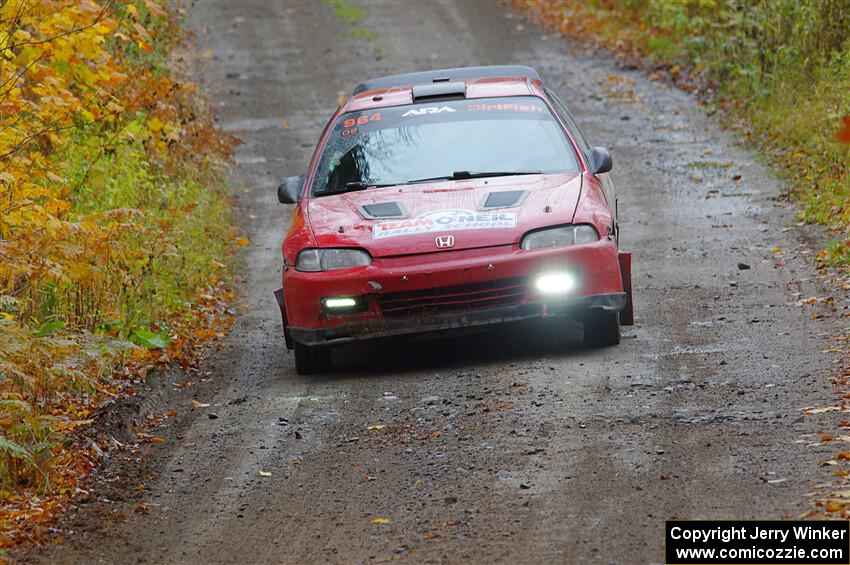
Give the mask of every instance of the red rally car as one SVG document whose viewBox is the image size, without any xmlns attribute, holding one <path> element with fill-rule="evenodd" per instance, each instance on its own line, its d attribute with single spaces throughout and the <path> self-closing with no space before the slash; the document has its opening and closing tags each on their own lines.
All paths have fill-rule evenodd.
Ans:
<svg viewBox="0 0 850 565">
<path fill-rule="evenodd" d="M 608 175 L 613 163 L 606 149 L 589 145 L 563 103 L 543 85 L 536 71 L 524 66 L 491 66 L 436 70 L 379 78 L 359 84 L 326 125 L 306 176 L 290 177 L 277 189 L 280 202 L 296 204 L 290 229 L 283 242 L 283 287 L 275 292 L 281 311 L 287 348 L 295 350 L 296 371 L 301 374 L 330 371 L 332 346 L 356 340 L 560 316 L 582 322 L 585 343 L 599 347 L 620 342 L 620 325 L 631 323 L 630 255 L 619 253 L 616 197 Z"/>
</svg>

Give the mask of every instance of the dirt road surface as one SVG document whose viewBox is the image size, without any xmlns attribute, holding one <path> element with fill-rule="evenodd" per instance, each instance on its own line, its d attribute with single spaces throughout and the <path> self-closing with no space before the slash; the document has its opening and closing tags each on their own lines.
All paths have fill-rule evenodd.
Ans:
<svg viewBox="0 0 850 565">
<path fill-rule="evenodd" d="M 126 452 L 116 452 L 95 495 L 76 508 L 61 527 L 65 542 L 23 555 L 31 562 L 176 563 L 552 562 L 661 563 L 665 518 L 774 518 L 802 513 L 829 448 L 806 447 L 829 415 L 803 418 L 800 408 L 830 403 L 828 337 L 837 328 L 828 311 L 794 305 L 796 300 L 823 292 L 810 279 L 809 248 L 776 184 L 750 154 L 738 148 L 688 95 L 621 67 L 609 56 L 588 54 L 511 13 L 510 6 L 480 2 L 368 3 L 360 27 L 343 22 L 324 2 L 202 1 L 187 3 L 188 21 L 197 32 L 198 80 L 208 90 L 222 127 L 243 139 L 233 180 L 244 233 L 251 237 L 240 278 L 244 305 L 231 334 L 206 363 L 209 379 L 181 391 L 169 385 L 187 377 L 170 374 L 133 408 L 144 413 L 172 408 L 179 414 L 159 432 L 167 441 L 143 447 L 141 462 L 126 461 Z M 530 63 L 572 108 L 593 143 L 611 148 L 620 201 L 622 248 L 633 251 L 637 322 L 617 348 L 588 351 L 574 344 L 575 332 L 517 328 L 431 342 L 401 341 L 346 348 L 337 356 L 334 374 L 300 378 L 283 344 L 273 290 L 278 287 L 281 261 L 278 247 L 292 210 L 277 204 L 274 189 L 283 176 L 304 173 L 313 147 L 340 94 L 367 77 L 429 68 L 498 63 Z M 192 398 L 213 406 L 191 409 Z"/>
</svg>

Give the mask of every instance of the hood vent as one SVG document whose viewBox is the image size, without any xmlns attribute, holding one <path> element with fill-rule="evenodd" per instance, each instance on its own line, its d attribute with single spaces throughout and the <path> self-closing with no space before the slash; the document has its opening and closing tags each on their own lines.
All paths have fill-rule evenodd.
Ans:
<svg viewBox="0 0 850 565">
<path fill-rule="evenodd" d="M 384 202 L 380 203 L 376 203 L 363 205 L 359 207 L 360 212 L 368 219 L 406 218 L 407 214 L 402 206 L 399 202 Z"/>
<path fill-rule="evenodd" d="M 492 192 L 488 194 L 482 206 L 483 209 L 506 208 L 518 206 L 525 198 L 529 192 L 522 190 L 515 190 L 513 191 L 508 191 Z"/>
</svg>

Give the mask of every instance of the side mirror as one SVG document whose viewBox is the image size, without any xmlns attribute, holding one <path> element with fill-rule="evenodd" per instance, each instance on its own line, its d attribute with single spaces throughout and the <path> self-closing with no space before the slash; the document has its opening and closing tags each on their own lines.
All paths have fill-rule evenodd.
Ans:
<svg viewBox="0 0 850 565">
<path fill-rule="evenodd" d="M 295 204 L 299 201 L 305 178 L 304 176 L 292 176 L 286 178 L 283 183 L 278 186 L 277 193 L 279 202 L 285 204 Z"/>
<path fill-rule="evenodd" d="M 588 150 L 585 154 L 590 170 L 593 174 L 597 174 L 606 173 L 612 170 L 612 159 L 607 149 L 606 148 L 597 146 Z"/>
</svg>

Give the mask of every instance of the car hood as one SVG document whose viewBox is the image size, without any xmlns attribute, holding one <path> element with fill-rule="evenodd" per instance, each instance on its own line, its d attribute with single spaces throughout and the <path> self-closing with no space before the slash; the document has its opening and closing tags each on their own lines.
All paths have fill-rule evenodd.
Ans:
<svg viewBox="0 0 850 565">
<path fill-rule="evenodd" d="M 449 181 L 371 189 L 309 199 L 307 205 L 307 217 L 319 247 L 357 247 L 366 249 L 375 257 L 383 257 L 516 244 L 527 231 L 546 226 L 571 223 L 581 191 L 581 175 L 577 173 L 563 173 Z"/>
</svg>

